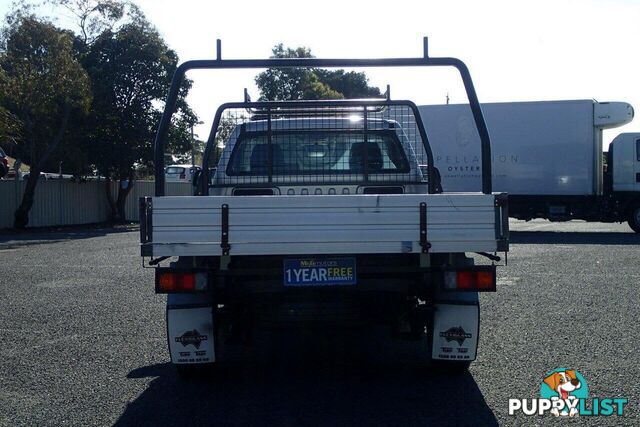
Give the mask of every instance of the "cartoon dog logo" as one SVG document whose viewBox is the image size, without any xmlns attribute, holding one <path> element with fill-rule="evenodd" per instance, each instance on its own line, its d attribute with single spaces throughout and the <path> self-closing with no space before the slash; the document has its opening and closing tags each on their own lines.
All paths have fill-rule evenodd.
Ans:
<svg viewBox="0 0 640 427">
<path fill-rule="evenodd" d="M 576 399 L 576 396 L 571 395 L 575 390 L 580 389 L 582 385 L 581 381 L 577 377 L 576 370 L 568 369 L 567 370 L 554 372 L 552 373 L 544 379 L 544 383 L 552 390 L 559 395 L 551 397 L 552 401 L 561 399 L 566 402 L 572 401 Z M 572 407 L 569 411 L 560 412 L 557 407 L 551 410 L 552 414 L 556 416 L 568 416 L 573 417 L 578 415 L 578 410 L 576 407 Z"/>
</svg>

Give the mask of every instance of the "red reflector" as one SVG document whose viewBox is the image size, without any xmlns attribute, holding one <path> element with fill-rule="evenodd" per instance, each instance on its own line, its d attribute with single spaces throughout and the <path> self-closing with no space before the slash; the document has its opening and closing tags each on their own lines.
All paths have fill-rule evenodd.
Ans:
<svg viewBox="0 0 640 427">
<path fill-rule="evenodd" d="M 475 270 L 463 271 L 450 271 L 445 273 L 444 278 L 444 288 L 449 290 L 472 291 L 495 291 L 495 270 L 487 269 L 473 269 Z"/>
<path fill-rule="evenodd" d="M 196 273 L 163 272 L 161 272 L 158 276 L 158 290 L 162 292 L 169 292 L 192 291 L 196 290 Z"/>
<path fill-rule="evenodd" d="M 182 277 L 182 283 L 181 283 L 183 291 L 184 290 L 195 290 L 195 274 L 191 273 L 183 273 L 181 279 Z"/>
<path fill-rule="evenodd" d="M 468 271 L 458 271 L 457 274 L 457 289 L 470 289 L 474 288 L 474 272 Z"/>
<path fill-rule="evenodd" d="M 176 290 L 178 280 L 177 277 L 178 276 L 176 273 L 172 273 L 166 272 L 168 273 L 160 273 L 158 283 L 160 290 L 166 292 L 170 292 Z"/>
<path fill-rule="evenodd" d="M 477 271 L 477 287 L 480 289 L 493 289 L 495 280 L 493 271 Z"/>
</svg>

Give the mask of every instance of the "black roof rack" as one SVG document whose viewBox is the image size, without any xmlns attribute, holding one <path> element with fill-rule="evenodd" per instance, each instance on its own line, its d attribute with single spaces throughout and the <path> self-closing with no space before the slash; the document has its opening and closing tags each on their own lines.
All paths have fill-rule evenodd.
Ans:
<svg viewBox="0 0 640 427">
<path fill-rule="evenodd" d="M 244 90 L 244 103 L 248 105 L 265 105 L 262 107 L 258 106 L 253 108 L 247 105 L 246 111 L 252 116 L 255 121 L 266 114 L 289 116 L 301 116 L 318 113 L 317 106 L 309 107 L 305 112 L 305 107 L 304 103 L 309 103 L 313 100 L 283 101 L 279 101 L 288 103 L 299 102 L 302 104 L 295 104 L 295 108 L 292 103 L 292 108 L 281 107 L 278 109 L 270 108 L 268 104 L 253 103 L 246 87 Z M 391 101 L 390 94 L 390 85 L 386 85 L 387 88 L 383 98 L 356 98 L 329 100 L 335 102 L 335 104 L 326 105 L 327 111 L 336 114 L 351 114 L 360 110 L 360 106 L 357 107 L 353 106 L 349 107 L 341 106 L 341 103 L 345 101 L 351 101 L 359 103 L 380 102 Z M 370 106 L 368 111 L 377 112 L 383 111 L 387 106 L 384 104 L 377 104 L 374 106 Z"/>
<path fill-rule="evenodd" d="M 155 174 L 155 196 L 163 196 L 165 192 L 164 161 L 164 153 L 165 141 L 173 113 L 176 107 L 178 92 L 187 71 L 199 69 L 252 69 L 275 68 L 333 68 L 346 67 L 350 68 L 367 67 L 398 67 L 443 66 L 456 68 L 460 74 L 470 105 L 471 110 L 481 141 L 482 192 L 489 195 L 492 191 L 491 156 L 490 139 L 488 131 L 477 95 L 467 66 L 460 59 L 447 57 L 430 57 L 428 53 L 428 40 L 425 36 L 423 40 L 423 56 L 414 58 L 356 59 L 287 58 L 255 59 L 235 59 L 223 60 L 221 53 L 221 41 L 217 39 L 217 55 L 215 60 L 196 60 L 184 62 L 176 69 L 172 81 L 162 117 L 156 134 L 154 150 Z M 429 181 L 434 182 L 433 172 L 429 172 Z M 217 113 L 214 125 L 219 125 L 219 117 Z M 213 144 L 209 143 L 207 148 L 208 152 Z M 207 152 L 205 152 L 205 163 L 207 158 Z M 215 138 L 215 134 L 209 138 Z"/>
</svg>

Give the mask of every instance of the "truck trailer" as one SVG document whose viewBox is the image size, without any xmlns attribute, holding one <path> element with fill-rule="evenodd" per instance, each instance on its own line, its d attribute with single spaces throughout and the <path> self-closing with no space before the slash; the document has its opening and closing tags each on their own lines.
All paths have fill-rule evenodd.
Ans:
<svg viewBox="0 0 640 427">
<path fill-rule="evenodd" d="M 591 100 L 565 100 L 561 101 L 491 103 L 481 104 L 492 140 L 492 173 L 494 190 L 509 193 L 509 215 L 514 218 L 528 220 L 541 217 L 553 221 L 566 221 L 576 219 L 604 222 L 627 222 L 634 231 L 640 232 L 640 133 L 621 133 L 613 140 L 607 152 L 603 152 L 603 130 L 619 127 L 633 120 L 634 112 L 632 105 L 622 102 L 598 102 Z M 477 187 L 482 173 L 478 140 L 468 104 L 428 105 L 418 107 L 433 151 L 435 164 L 441 174 L 443 189 L 448 192 L 465 192 Z"/>
</svg>

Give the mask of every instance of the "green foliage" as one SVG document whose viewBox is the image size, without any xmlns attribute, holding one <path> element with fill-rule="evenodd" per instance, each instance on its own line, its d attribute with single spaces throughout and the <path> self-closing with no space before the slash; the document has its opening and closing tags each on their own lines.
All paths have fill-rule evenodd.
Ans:
<svg viewBox="0 0 640 427">
<path fill-rule="evenodd" d="M 89 80 L 87 74 L 75 57 L 72 37 L 66 32 L 62 31 L 49 23 L 32 16 L 22 16 L 4 29 L 0 57 L 0 102 L 3 118 L 0 122 L 2 135 L 13 135 L 14 146 L 11 151 L 18 157 L 33 167 L 43 167 L 61 140 L 56 140 L 56 135 L 66 130 L 60 128 L 73 113 L 82 115 L 87 111 L 91 101 Z"/>
<path fill-rule="evenodd" d="M 302 99 L 306 85 L 309 79 L 309 70 L 298 68 L 281 69 L 279 68 L 270 68 L 258 75 L 255 80 L 261 94 L 260 100 L 291 100 Z M 272 58 L 312 58 L 310 50 L 302 47 L 296 49 L 286 48 L 280 43 L 272 49 Z"/>
<path fill-rule="evenodd" d="M 382 96 L 380 89 L 376 87 L 372 87 L 368 85 L 368 79 L 364 72 L 347 72 L 341 69 L 335 70 L 315 69 L 314 72 L 320 81 L 338 93 L 342 94 L 344 98 L 348 99 L 361 98 L 374 98 Z"/>
<path fill-rule="evenodd" d="M 12 147 L 17 145 L 21 141 L 21 137 L 23 130 L 21 121 L 12 113 L 3 106 L 1 105 L 2 101 L 0 100 L 0 146 L 8 150 Z M 0 68 L 0 74 L 3 72 Z M 0 93 L 0 98 L 3 96 Z M 0 76 L 0 82 L 2 79 Z"/>
<path fill-rule="evenodd" d="M 209 164 L 211 167 L 216 166 L 220 158 L 226 143 L 229 139 L 231 134 L 235 128 L 237 123 L 248 119 L 244 115 L 235 118 L 230 115 L 223 115 L 217 128 L 213 150 L 210 154 L 209 160 L 210 158 Z"/>
<path fill-rule="evenodd" d="M 144 21 L 144 16 L 137 6 L 133 2 L 122 0 L 46 0 L 45 3 L 60 7 L 70 14 L 75 20 L 79 33 L 78 37 L 82 44 L 86 46 L 90 45 L 102 34 L 106 31 L 117 31 L 118 26 L 127 23 Z"/>
<path fill-rule="evenodd" d="M 134 3 L 126 0 L 44 0 L 45 4 L 53 5 L 66 9 L 76 20 L 78 34 L 60 29 L 44 19 L 35 16 L 33 6 L 25 0 L 18 0 L 0 35 L 0 144 L 32 167 L 34 179 L 29 181 L 20 207 L 16 213 L 16 226 L 24 227 L 28 221 L 28 214 L 37 182 L 37 172 L 41 170 L 57 170 L 59 161 L 63 162 L 65 171 L 82 174 L 96 171 L 109 179 L 128 180 L 130 185 L 120 186 L 116 202 L 106 186 L 113 217 L 123 219 L 124 205 L 137 171 L 150 170 L 155 131 L 172 77 L 178 65 L 178 55 L 170 49 Z M 173 117 L 168 136 L 168 147 L 176 153 L 187 153 L 192 147 L 191 128 L 198 118 L 186 103 L 186 96 L 193 82 L 187 79 L 180 89 L 176 112 Z"/>
<path fill-rule="evenodd" d="M 312 71 L 307 73 L 303 82 L 302 92 L 302 96 L 300 99 L 314 100 L 325 99 L 340 99 L 344 98 L 344 95 L 330 86 L 323 82 L 315 72 Z"/>
<path fill-rule="evenodd" d="M 91 99 L 89 78 L 75 55 L 73 39 L 68 32 L 63 31 L 46 21 L 25 13 L 18 13 L 9 20 L 3 30 L 0 51 L 0 114 L 3 118 L 0 122 L 0 135 L 17 136 L 3 141 L 3 145 L 12 142 L 10 153 L 31 165 L 30 175 L 21 203 L 15 213 L 14 227 L 25 228 L 29 222 L 28 214 L 33 204 L 39 173 L 47 165 L 66 134 L 70 117 L 75 114 L 82 115 L 87 112 Z"/>
<path fill-rule="evenodd" d="M 93 83 L 94 99 L 89 120 L 91 143 L 89 147 L 99 173 L 114 179 L 129 178 L 135 165 L 147 165 L 152 159 L 152 145 L 157 124 L 161 115 L 160 106 L 165 97 L 178 61 L 176 53 L 168 48 L 156 30 L 147 23 L 132 23 L 124 26 L 117 32 L 106 31 L 95 40 L 83 61 Z M 192 84 L 187 80 L 181 89 L 181 99 L 169 133 L 170 145 L 178 152 L 184 152 L 190 149 L 190 125 L 198 120 L 183 100 Z"/>
<path fill-rule="evenodd" d="M 346 72 L 342 70 L 333 70 L 294 68 L 270 68 L 256 76 L 255 81 L 260 92 L 260 101 L 273 100 L 328 99 L 381 97 L 379 89 L 368 85 L 368 80 L 364 72 Z M 281 42 L 273 48 L 271 58 L 313 58 L 310 49 L 305 47 L 291 48 L 285 48 Z"/>
</svg>

